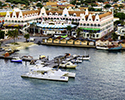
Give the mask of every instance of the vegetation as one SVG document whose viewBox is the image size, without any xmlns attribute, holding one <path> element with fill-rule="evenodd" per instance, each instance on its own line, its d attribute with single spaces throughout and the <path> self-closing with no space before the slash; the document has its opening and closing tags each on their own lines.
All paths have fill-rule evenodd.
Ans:
<svg viewBox="0 0 125 100">
<path fill-rule="evenodd" d="M 18 30 L 16 29 L 14 30 L 8 31 L 8 34 L 7 35 L 12 38 L 13 38 L 15 44 L 15 41 L 18 36 Z"/>
<path fill-rule="evenodd" d="M 77 28 L 76 30 L 77 36 L 78 38 L 80 36 L 80 32 L 83 30 L 81 28 Z"/>
<path fill-rule="evenodd" d="M 5 32 L 0 30 L 0 39 L 4 39 L 4 36 Z"/>
<path fill-rule="evenodd" d="M 26 40 L 27 43 L 27 39 L 31 36 L 29 34 L 25 34 L 24 37 Z"/>
<path fill-rule="evenodd" d="M 114 34 L 113 32 L 111 36 L 114 41 L 118 39 L 118 35 L 114 32 Z"/>
<path fill-rule="evenodd" d="M 71 37 L 71 32 L 72 28 L 69 24 L 69 26 L 67 26 L 67 30 L 68 30 L 70 34 L 69 34 Z"/>
<path fill-rule="evenodd" d="M 109 4 L 107 4 L 103 7 L 106 8 L 110 8 L 112 6 Z"/>
<path fill-rule="evenodd" d="M 41 3 L 37 3 L 36 6 L 40 8 L 44 7 L 43 6 Z"/>
<path fill-rule="evenodd" d="M 5 4 L 0 1 L 0 8 L 4 7 L 5 6 L 7 5 Z"/>
</svg>

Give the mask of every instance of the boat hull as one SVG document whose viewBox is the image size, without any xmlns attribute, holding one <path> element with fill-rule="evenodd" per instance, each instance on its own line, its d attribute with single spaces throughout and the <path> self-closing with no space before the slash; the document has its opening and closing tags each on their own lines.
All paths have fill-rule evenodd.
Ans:
<svg viewBox="0 0 125 100">
<path fill-rule="evenodd" d="M 68 82 L 68 77 L 64 76 L 51 76 L 37 75 L 31 75 L 25 74 L 20 76 L 23 78 L 27 78 L 38 79 L 45 80 L 58 81 Z"/>
<path fill-rule="evenodd" d="M 11 62 L 22 63 L 22 60 L 11 60 Z"/>
<path fill-rule="evenodd" d="M 96 49 L 101 50 L 108 50 L 108 47 L 104 47 L 96 46 Z"/>
<path fill-rule="evenodd" d="M 110 48 L 107 50 L 111 51 L 115 51 L 123 49 L 122 48 L 122 46 L 119 46 L 117 47 Z"/>
</svg>

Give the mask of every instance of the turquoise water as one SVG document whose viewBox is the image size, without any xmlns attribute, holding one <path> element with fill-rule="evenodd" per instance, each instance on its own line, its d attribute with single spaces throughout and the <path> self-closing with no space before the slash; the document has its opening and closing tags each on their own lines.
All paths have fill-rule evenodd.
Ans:
<svg viewBox="0 0 125 100">
<path fill-rule="evenodd" d="M 24 62 L 22 64 L 12 63 L 8 60 L 4 60 L 0 59 L 0 100 L 124 100 L 125 96 L 125 51 L 115 52 L 111 52 L 99 50 L 88 48 L 82 48 L 62 47 L 44 46 L 40 45 L 42 46 L 35 46 L 31 47 L 28 49 L 24 50 L 20 50 L 16 55 L 22 56 L 23 55 L 30 55 L 34 57 L 34 58 L 38 58 L 40 54 L 41 55 L 49 56 L 49 59 L 53 59 L 54 57 L 68 52 L 72 54 L 79 54 L 83 55 L 86 50 L 86 53 L 90 55 L 90 61 L 84 61 L 77 65 L 79 66 L 75 69 L 65 69 L 68 71 L 74 72 L 76 73 L 76 77 L 75 79 L 71 79 L 67 82 L 47 81 L 48 80 L 26 79 L 21 78 L 21 75 L 27 72 L 28 72 L 29 64 Z"/>
</svg>

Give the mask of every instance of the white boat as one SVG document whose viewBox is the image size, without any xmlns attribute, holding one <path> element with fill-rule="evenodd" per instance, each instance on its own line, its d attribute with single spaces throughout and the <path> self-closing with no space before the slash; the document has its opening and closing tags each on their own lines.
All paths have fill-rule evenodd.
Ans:
<svg viewBox="0 0 125 100">
<path fill-rule="evenodd" d="M 73 63 L 82 63 L 82 60 L 78 59 L 74 59 L 70 61 Z"/>
<path fill-rule="evenodd" d="M 69 62 L 64 63 L 66 62 L 62 62 L 59 66 L 65 68 L 76 68 L 77 66 L 77 65 L 72 63 L 72 62 L 69 61 Z"/>
<path fill-rule="evenodd" d="M 52 68 L 48 67 L 43 67 L 43 65 L 35 65 L 35 66 L 30 68 L 31 71 L 43 72 L 41 73 L 45 72 L 49 72 L 50 71 L 57 74 L 58 77 L 58 73 L 60 76 L 60 74 L 64 76 L 76 78 L 75 77 L 76 74 L 71 72 L 63 71 L 59 70 L 61 69 L 56 70 Z"/>
<path fill-rule="evenodd" d="M 21 59 L 18 57 L 13 57 L 11 61 L 12 62 L 22 63 L 22 59 Z"/>
<path fill-rule="evenodd" d="M 108 50 L 108 47 L 106 46 L 96 46 L 96 49 L 103 50 Z"/>
<path fill-rule="evenodd" d="M 63 81 L 67 82 L 69 78 L 66 76 L 62 76 L 65 74 L 63 73 L 58 73 L 58 74 L 51 70 L 49 69 L 52 69 L 48 67 L 44 67 L 40 69 L 36 69 L 30 70 L 31 71 L 23 75 L 20 76 L 23 78 L 32 78 L 37 79 L 50 80 L 59 81 Z"/>
<path fill-rule="evenodd" d="M 88 55 L 84 56 L 81 56 L 76 59 L 83 60 L 89 60 L 90 58 L 90 56 Z"/>
<path fill-rule="evenodd" d="M 27 73 L 23 75 L 21 75 L 21 77 L 26 78 L 43 79 L 46 80 L 63 81 L 67 82 L 70 76 L 71 77 L 75 77 L 75 73 L 68 72 L 64 72 L 60 70 L 54 70 L 51 68 L 47 67 L 43 67 L 39 65 L 39 66 L 36 67 L 35 65 L 35 67 L 30 69 L 30 72 Z"/>
<path fill-rule="evenodd" d="M 68 77 L 60 75 L 56 75 L 52 72 L 51 71 L 47 72 L 49 71 L 43 73 L 39 72 L 35 71 L 37 72 L 33 71 L 34 72 L 30 72 L 20 76 L 23 78 L 32 78 L 37 79 L 48 80 L 59 81 L 63 81 L 67 82 L 68 81 Z"/>
</svg>

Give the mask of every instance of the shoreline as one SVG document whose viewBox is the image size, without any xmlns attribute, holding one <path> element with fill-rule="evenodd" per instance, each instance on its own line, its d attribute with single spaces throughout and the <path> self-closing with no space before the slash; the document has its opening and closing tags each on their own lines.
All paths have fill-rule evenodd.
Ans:
<svg viewBox="0 0 125 100">
<path fill-rule="evenodd" d="M 32 42 L 15 42 L 19 44 L 16 45 L 9 43 L 8 46 L 4 46 L 1 48 L 4 48 L 6 50 L 11 49 L 12 51 L 17 50 L 25 49 L 26 47 L 30 47 L 36 45 L 38 45 Z"/>
</svg>

